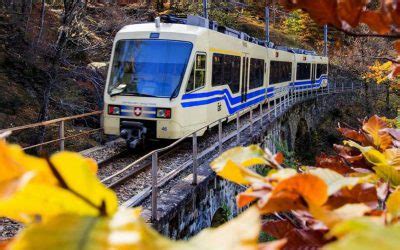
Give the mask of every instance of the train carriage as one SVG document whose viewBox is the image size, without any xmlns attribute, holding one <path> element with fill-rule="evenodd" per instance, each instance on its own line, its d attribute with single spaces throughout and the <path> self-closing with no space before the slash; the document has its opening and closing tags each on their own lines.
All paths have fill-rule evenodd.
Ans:
<svg viewBox="0 0 400 250">
<path fill-rule="evenodd" d="M 328 75 L 328 59 L 329 58 L 315 55 L 301 54 L 295 54 L 295 78 L 293 86 L 294 92 L 308 91 L 313 89 L 317 89 L 327 87 L 328 81 L 327 77 Z"/>
<path fill-rule="evenodd" d="M 301 62 L 301 56 L 287 49 L 269 48 L 263 42 L 248 36 L 244 33 L 220 26 L 206 19 L 191 16 L 184 20 L 177 18 L 177 22 L 137 24 L 125 26 L 115 37 L 104 95 L 104 134 L 119 135 L 126 139 L 129 146 L 134 148 L 147 137 L 161 139 L 178 139 L 224 117 L 246 112 L 255 105 L 288 95 L 296 83 L 296 66 Z M 319 59 L 321 63 L 328 62 L 326 58 L 313 57 L 306 55 L 317 64 Z M 320 77 L 327 77 L 323 68 L 316 68 L 314 74 L 323 73 Z M 205 131 L 199 131 L 198 135 L 202 135 Z"/>
</svg>

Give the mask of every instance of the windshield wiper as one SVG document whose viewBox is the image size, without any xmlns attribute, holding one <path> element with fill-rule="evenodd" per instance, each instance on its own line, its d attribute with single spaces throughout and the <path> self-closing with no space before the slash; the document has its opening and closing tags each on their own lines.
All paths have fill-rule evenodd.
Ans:
<svg viewBox="0 0 400 250">
<path fill-rule="evenodd" d="M 113 96 L 121 94 L 126 88 L 127 86 L 127 84 L 121 83 L 119 84 L 111 90 L 110 96 Z"/>
<path fill-rule="evenodd" d="M 175 92 L 179 91 L 181 84 L 178 84 L 178 85 L 172 93 L 170 97 L 170 101 L 174 98 L 177 93 Z"/>
<path fill-rule="evenodd" d="M 158 96 L 148 94 L 138 93 L 128 93 L 127 95 L 137 96 L 148 97 L 156 97 Z"/>
</svg>

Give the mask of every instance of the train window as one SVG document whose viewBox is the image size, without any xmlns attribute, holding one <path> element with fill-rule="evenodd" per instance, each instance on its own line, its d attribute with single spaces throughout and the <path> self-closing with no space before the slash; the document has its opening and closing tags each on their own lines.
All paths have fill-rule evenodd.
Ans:
<svg viewBox="0 0 400 250">
<path fill-rule="evenodd" d="M 316 78 L 318 79 L 322 76 L 321 75 L 325 74 L 326 76 L 327 72 L 327 64 L 317 64 L 317 74 Z"/>
<path fill-rule="evenodd" d="M 191 71 L 191 75 L 190 75 L 186 89 L 186 92 L 189 92 L 194 90 L 195 88 L 194 74 L 195 70 L 195 63 L 194 61 L 193 66 Z"/>
<path fill-rule="evenodd" d="M 178 94 L 184 75 L 187 70 L 188 63 L 193 47 L 192 43 L 180 41 L 165 40 L 157 39 L 144 39 L 142 40 L 122 40 L 118 41 L 115 47 L 114 56 L 112 60 L 110 82 L 108 88 L 108 94 L 113 95 L 123 95 L 149 97 L 171 98 L 175 98 Z"/>
<path fill-rule="evenodd" d="M 277 84 L 279 83 L 291 81 L 292 75 L 292 64 L 291 62 L 271 61 L 270 64 L 270 71 L 269 84 Z"/>
<path fill-rule="evenodd" d="M 202 87 L 205 85 L 206 71 L 206 55 L 204 54 L 197 54 L 196 57 L 195 61 L 194 61 L 191 73 L 186 90 L 186 92 L 189 92 Z"/>
<path fill-rule="evenodd" d="M 298 63 L 297 66 L 296 76 L 296 80 L 305 80 L 310 79 L 311 75 L 311 64 L 309 63 Z"/>
<path fill-rule="evenodd" d="M 216 53 L 213 54 L 212 73 L 212 86 L 215 87 L 215 86 L 228 85 L 233 93 L 238 93 L 240 86 L 240 57 L 231 55 L 221 54 Z"/>
<path fill-rule="evenodd" d="M 250 63 L 250 79 L 249 88 L 252 89 L 257 88 L 263 86 L 264 80 L 264 60 L 260 59 L 251 58 Z"/>
</svg>

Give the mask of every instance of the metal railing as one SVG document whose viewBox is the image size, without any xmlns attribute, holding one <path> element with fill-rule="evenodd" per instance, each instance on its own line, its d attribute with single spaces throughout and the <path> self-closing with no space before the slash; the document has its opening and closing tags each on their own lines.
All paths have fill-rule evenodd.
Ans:
<svg viewBox="0 0 400 250">
<path fill-rule="evenodd" d="M 359 87 L 352 83 L 349 87 L 342 84 L 339 87 L 335 84 L 329 84 L 326 88 L 320 89 L 308 89 L 304 91 L 300 88 L 298 92 L 291 92 L 273 100 L 274 105 L 271 107 L 271 100 L 267 99 L 248 108 L 245 112 L 241 112 L 221 118 L 190 133 L 166 147 L 155 150 L 142 157 L 114 174 L 102 180 L 103 183 L 119 175 L 134 166 L 139 164 L 147 159 L 151 157 L 152 166 L 151 169 L 151 177 L 152 175 L 151 187 L 147 188 L 123 204 L 126 206 L 135 206 L 145 199 L 151 194 L 151 220 L 158 220 L 157 209 L 158 189 L 191 165 L 193 177 L 192 184 L 195 185 L 198 183 L 197 174 L 197 169 L 199 165 L 199 159 L 216 150 L 221 154 L 223 149 L 223 144 L 228 141 L 236 137 L 236 145 L 240 145 L 241 141 L 241 133 L 249 127 L 252 134 L 254 123 L 261 122 L 261 128 L 264 124 L 264 121 L 271 121 L 279 116 L 295 104 L 321 96 L 349 91 L 353 91 Z M 158 158 L 159 154 L 174 147 L 183 141 L 192 136 L 192 156 L 190 160 L 182 164 L 175 169 L 159 179 L 157 178 L 158 170 Z M 197 133 L 213 126 L 218 125 L 218 141 L 201 152 L 198 151 L 198 146 Z M 222 133 L 223 129 L 223 121 L 233 120 L 236 119 L 236 130 L 224 137 Z M 248 112 L 250 123 L 246 123 L 241 126 L 240 117 Z M 252 111 L 258 108 L 260 112 L 255 119 Z M 267 106 L 267 110 L 262 106 Z"/>
<path fill-rule="evenodd" d="M 75 138 L 84 135 L 86 135 L 101 131 L 102 131 L 102 128 L 98 128 L 66 136 L 65 135 L 65 122 L 70 121 L 77 119 L 86 118 L 92 116 L 101 115 L 103 111 L 95 111 L 87 113 L 66 117 L 59 118 L 42 122 L 31 124 L 10 128 L 0 130 L 0 134 L 18 132 L 24 130 L 32 129 L 49 126 L 58 125 L 58 138 L 56 139 L 50 140 L 40 143 L 27 146 L 23 148 L 25 150 L 40 147 L 58 142 L 59 146 L 59 150 L 65 150 L 65 141 L 69 139 Z"/>
</svg>

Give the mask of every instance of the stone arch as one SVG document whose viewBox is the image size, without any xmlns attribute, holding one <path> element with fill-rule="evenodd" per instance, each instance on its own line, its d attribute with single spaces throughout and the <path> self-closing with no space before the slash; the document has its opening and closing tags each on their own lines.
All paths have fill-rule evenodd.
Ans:
<svg viewBox="0 0 400 250">
<path fill-rule="evenodd" d="M 294 147 L 294 151 L 298 158 L 304 158 L 302 159 L 308 158 L 308 153 L 310 152 L 311 148 L 311 135 L 309 126 L 307 122 L 304 118 L 301 118 L 298 123 L 296 133 Z"/>
<path fill-rule="evenodd" d="M 280 133 L 280 142 L 286 146 L 289 151 L 291 151 L 293 150 L 292 137 L 290 125 L 288 122 L 282 122 L 280 128 L 281 126 Z"/>
<path fill-rule="evenodd" d="M 223 224 L 229 220 L 229 211 L 227 211 L 227 208 L 223 207 L 219 207 L 216 211 L 212 217 L 211 223 L 211 227 L 217 227 Z"/>
</svg>

